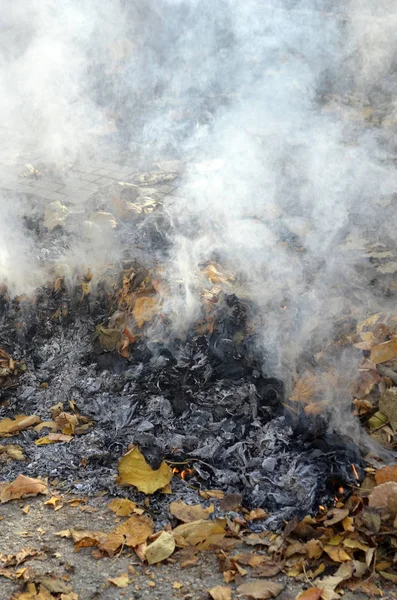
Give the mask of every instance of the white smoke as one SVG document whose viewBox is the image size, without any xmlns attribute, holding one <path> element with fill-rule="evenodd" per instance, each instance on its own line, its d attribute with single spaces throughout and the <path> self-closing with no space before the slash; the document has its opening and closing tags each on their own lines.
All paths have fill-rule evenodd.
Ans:
<svg viewBox="0 0 397 600">
<path fill-rule="evenodd" d="M 183 192 L 165 207 L 176 231 L 168 274 L 179 286 L 170 303 L 185 325 L 197 314 L 200 301 L 199 265 L 219 253 L 226 268 L 243 275 L 246 291 L 263 310 L 263 343 L 273 354 L 273 366 L 282 377 L 284 368 L 295 371 L 301 350 L 321 347 L 341 315 L 360 316 L 379 307 L 379 296 L 375 297 L 355 267 L 362 259 L 362 247 L 353 248 L 356 237 L 375 239 L 385 201 L 395 192 L 393 121 L 395 117 L 395 48 L 396 2 L 304 0 L 218 0 L 107 1 L 67 0 L 61 4 L 46 0 L 16 0 L 1 9 L 0 106 L 3 116 L 1 154 L 11 165 L 32 146 L 42 159 L 56 164 L 127 150 L 154 159 L 183 158 L 190 164 Z M 34 254 L 18 217 L 27 205 L 15 211 L 14 201 L 3 195 L 1 223 L 1 271 L 22 269 L 22 281 L 35 267 Z M 72 262 L 88 264 L 98 254 L 104 261 L 114 241 L 114 232 L 97 236 L 77 228 Z M 385 238 L 394 235 L 393 213 L 389 211 L 388 222 L 383 224 Z M 118 125 L 118 134 L 111 134 L 110 122 Z"/>
</svg>

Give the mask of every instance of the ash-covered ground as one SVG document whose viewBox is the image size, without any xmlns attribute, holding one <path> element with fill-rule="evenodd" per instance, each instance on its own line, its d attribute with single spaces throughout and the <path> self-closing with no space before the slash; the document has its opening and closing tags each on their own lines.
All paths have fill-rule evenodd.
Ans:
<svg viewBox="0 0 397 600">
<path fill-rule="evenodd" d="M 283 378 L 273 376 L 271 360 L 257 333 L 258 316 L 254 302 L 229 290 L 216 289 L 198 323 L 192 324 L 184 336 L 178 334 L 167 316 L 160 312 L 152 319 L 157 323 L 138 327 L 136 318 L 118 305 L 127 273 L 129 293 L 135 300 L 152 286 L 161 258 L 167 254 L 169 223 L 164 206 L 174 198 L 169 193 L 176 190 L 179 172 L 160 170 L 130 175 L 126 186 L 111 182 L 94 193 L 86 206 L 87 215 L 106 214 L 115 197 L 133 205 L 129 218 L 113 223 L 115 242 L 125 249 L 123 259 L 98 281 L 83 273 L 73 279 L 62 277 L 37 290 L 34 298 L 10 298 L 4 288 L 1 301 L 0 345 L 17 361 L 26 365 L 25 372 L 1 380 L 1 418 L 19 414 L 38 415 L 42 421 L 50 421 L 52 408 L 61 402 L 66 412 L 85 416 L 92 422 L 84 434 L 75 435 L 71 442 L 37 446 L 33 443 L 49 431 L 29 429 L 3 442 L 20 444 L 28 460 L 1 464 L 1 478 L 10 480 L 20 473 L 51 478 L 72 491 L 87 495 L 106 490 L 111 494 L 140 498 L 133 488 L 122 488 L 116 484 L 117 462 L 131 444 L 137 444 L 154 469 L 164 458 L 179 470 L 194 469 L 186 481 L 174 476 L 172 487 L 174 496 L 197 501 L 198 490 L 220 488 L 229 493 L 239 493 L 248 507 L 263 507 L 271 514 L 265 526 L 278 527 L 282 521 L 317 511 L 319 505 L 331 503 L 340 486 L 347 490 L 357 485 L 352 463 L 362 476 L 362 455 L 357 442 L 338 430 L 329 418 L 333 407 L 317 416 L 289 410 Z M 39 193 L 29 198 L 37 208 L 26 221 L 26 230 L 42 248 L 42 259 L 55 260 L 76 242 L 63 221 L 51 228 L 44 226 L 46 204 Z M 127 312 L 134 339 L 126 353 L 119 350 Z M 158 493 L 152 505 L 160 518 L 166 518 L 170 498 Z M 293 252 L 300 241 L 282 231 Z M 373 261 L 365 260 L 368 277 L 377 268 Z M 63 199 L 65 207 L 73 207 L 73 200 Z M 76 219 L 72 209 L 65 219 Z"/>
</svg>

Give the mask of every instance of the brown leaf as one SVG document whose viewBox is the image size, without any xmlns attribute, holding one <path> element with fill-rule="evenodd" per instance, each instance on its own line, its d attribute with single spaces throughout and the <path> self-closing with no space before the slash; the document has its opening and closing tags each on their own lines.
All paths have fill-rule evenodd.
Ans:
<svg viewBox="0 0 397 600">
<path fill-rule="evenodd" d="M 232 596 L 232 591 L 230 587 L 228 586 L 217 586 L 208 590 L 209 595 L 210 595 L 213 600 L 231 600 Z"/>
<path fill-rule="evenodd" d="M 269 517 L 269 513 L 268 513 L 261 508 L 257 508 L 252 510 L 251 510 L 249 514 L 246 518 L 247 522 L 248 521 L 258 520 Z"/>
<path fill-rule="evenodd" d="M 313 587 L 302 592 L 296 596 L 296 600 L 318 600 L 321 598 L 322 590 L 321 588 Z"/>
<path fill-rule="evenodd" d="M 321 596 L 322 600 L 337 600 L 341 597 L 335 590 L 342 582 L 351 577 L 354 569 L 354 566 L 352 562 L 346 562 L 340 566 L 334 575 L 325 577 L 321 579 L 318 579 L 313 582 L 315 586 L 321 588 L 322 592 Z"/>
<path fill-rule="evenodd" d="M 397 514 L 397 482 L 388 482 L 377 486 L 371 493 L 369 497 L 369 506 L 386 510 L 393 516 Z"/>
<path fill-rule="evenodd" d="M 11 500 L 33 496 L 40 494 L 48 494 L 48 489 L 46 484 L 40 480 L 27 477 L 21 474 L 12 482 L 10 483 L 0 483 L 0 502 L 5 503 Z"/>
<path fill-rule="evenodd" d="M 138 328 L 142 327 L 144 323 L 150 321 L 156 314 L 159 310 L 160 306 L 159 301 L 155 297 L 147 296 L 141 296 L 136 299 L 132 313 L 134 317 L 137 324 Z"/>
<path fill-rule="evenodd" d="M 223 511 L 227 512 L 235 510 L 241 503 L 242 499 L 242 495 L 240 494 L 226 494 L 220 503 L 220 509 Z"/>
<path fill-rule="evenodd" d="M 391 582 L 395 584 L 397 584 L 397 573 L 391 573 L 384 571 L 380 571 L 380 575 L 384 578 Z"/>
<path fill-rule="evenodd" d="M 22 448 L 18 445 L 12 444 L 8 444 L 6 445 L 0 445 L 0 452 L 4 452 L 11 458 L 15 460 L 23 461 L 26 457 L 24 455 L 22 451 Z"/>
<path fill-rule="evenodd" d="M 107 535 L 105 541 L 100 544 L 100 549 L 110 554 L 114 553 L 120 546 L 124 545 L 134 547 L 144 543 L 153 532 L 153 522 L 146 515 L 133 515 L 117 527 L 114 531 Z"/>
<path fill-rule="evenodd" d="M 394 338 L 388 341 L 374 346 L 371 351 L 370 357 L 370 361 L 376 364 L 380 364 L 391 360 L 397 356 L 397 338 Z"/>
<path fill-rule="evenodd" d="M 134 486 L 140 491 L 146 494 L 151 494 L 160 489 L 165 487 L 171 480 L 173 473 L 169 466 L 163 461 L 159 469 L 153 470 L 147 462 L 138 447 L 134 447 L 121 458 L 118 467 L 119 475 L 117 482 L 121 485 L 130 485 Z"/>
<path fill-rule="evenodd" d="M 200 491 L 200 496 L 206 499 L 211 498 L 213 498 L 221 500 L 225 497 L 225 493 L 221 490 L 204 490 Z"/>
<path fill-rule="evenodd" d="M 320 557 L 323 553 L 323 546 L 321 542 L 319 540 L 315 539 L 311 539 L 305 544 L 307 556 L 310 559 L 315 559 L 320 558 Z"/>
<path fill-rule="evenodd" d="M 175 539 L 171 532 L 162 531 L 155 541 L 148 545 L 145 551 L 145 555 L 147 562 L 151 565 L 162 561 L 166 559 L 174 553 L 175 547 Z"/>
<path fill-rule="evenodd" d="M 393 387 L 393 388 L 385 390 L 380 399 L 379 400 L 379 411 L 387 417 L 394 432 L 397 432 L 397 388 Z"/>
<path fill-rule="evenodd" d="M 332 518 L 330 518 L 324 521 L 324 525 L 327 526 L 331 526 L 336 524 L 344 520 L 349 514 L 349 509 L 345 508 L 342 509 L 334 508 L 328 514 L 328 516 Z"/>
<path fill-rule="evenodd" d="M 118 516 L 130 516 L 134 512 L 137 507 L 136 503 L 128 499 L 124 498 L 117 498 L 108 503 L 108 508 Z"/>
<path fill-rule="evenodd" d="M 339 563 L 341 562 L 350 561 L 351 557 L 343 548 L 339 546 L 325 545 L 324 550 L 332 560 Z"/>
<path fill-rule="evenodd" d="M 256 577 L 272 577 L 276 575 L 280 572 L 284 565 L 281 563 L 269 561 L 270 562 L 264 562 L 255 566 L 252 574 Z"/>
<path fill-rule="evenodd" d="M 41 418 L 35 415 L 30 416 L 22 415 L 18 415 L 13 419 L 7 418 L 0 421 L 0 437 L 21 431 L 41 422 Z"/>
<path fill-rule="evenodd" d="M 181 537 L 187 541 L 190 545 L 199 547 L 201 549 L 208 549 L 211 545 L 216 543 L 224 537 L 226 533 L 225 527 L 226 523 L 226 519 L 217 519 L 213 521 L 200 520 L 180 525 L 173 530 L 173 534 Z"/>
<path fill-rule="evenodd" d="M 246 597 L 253 598 L 257 600 L 266 600 L 275 597 L 284 589 L 284 585 L 282 584 L 269 581 L 257 580 L 251 580 L 250 582 L 240 585 L 237 589 L 238 593 L 245 595 Z"/>
<path fill-rule="evenodd" d="M 204 509 L 199 505 L 186 505 L 183 501 L 179 500 L 176 502 L 171 502 L 169 508 L 169 512 L 182 522 L 187 523 L 199 520 L 206 520 L 213 511 L 213 506 L 208 509 Z"/>
</svg>

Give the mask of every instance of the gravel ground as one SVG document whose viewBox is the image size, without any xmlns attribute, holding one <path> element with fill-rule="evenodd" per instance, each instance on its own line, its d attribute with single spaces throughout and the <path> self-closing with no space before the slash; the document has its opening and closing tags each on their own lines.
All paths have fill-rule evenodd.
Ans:
<svg viewBox="0 0 397 600">
<path fill-rule="evenodd" d="M 133 551 L 125 551 L 117 557 L 94 559 L 91 547 L 75 552 L 72 541 L 55 536 L 56 532 L 70 528 L 110 531 L 120 519 L 106 508 L 110 499 L 103 497 L 92 498 L 87 502 L 74 507 L 65 503 L 61 509 L 56 511 L 51 507 L 44 504 L 47 498 L 42 497 L 11 502 L 2 506 L 0 512 L 0 553 L 6 556 L 31 547 L 40 553 L 20 566 L 30 568 L 39 575 L 54 575 L 69 584 L 80 600 L 114 600 L 118 599 L 133 600 L 145 599 L 158 600 L 172 599 L 197 600 L 209 599 L 208 589 L 220 585 L 225 585 L 222 574 L 219 570 L 215 553 L 210 551 L 202 554 L 198 562 L 192 567 L 182 568 L 173 559 L 155 566 L 142 565 Z M 271 579 L 286 584 L 283 592 L 278 596 L 278 600 L 294 600 L 298 593 L 309 586 L 286 579 L 285 575 Z M 10 600 L 15 592 L 20 590 L 19 583 L 0 577 L 0 600 Z M 126 589 L 118 589 L 108 580 L 128 571 L 130 583 Z M 367 600 L 367 595 L 348 592 L 343 596 L 344 600 Z M 232 598 L 240 597 L 236 591 L 236 584 L 231 582 Z M 394 592 L 385 593 L 382 600 L 391 600 L 395 598 Z M 27 513 L 23 512 L 27 506 L 31 507 Z M 243 581 L 250 579 L 249 573 Z"/>
</svg>

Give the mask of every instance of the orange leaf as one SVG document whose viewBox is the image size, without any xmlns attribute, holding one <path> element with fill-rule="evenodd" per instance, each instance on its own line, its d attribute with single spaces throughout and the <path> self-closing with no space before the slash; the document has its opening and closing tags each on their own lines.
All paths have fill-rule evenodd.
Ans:
<svg viewBox="0 0 397 600">
<path fill-rule="evenodd" d="M 311 588 L 299 594 L 296 598 L 296 600 L 318 600 L 321 598 L 322 590 L 323 589 L 319 588 L 315 587 L 316 588 Z"/>
<path fill-rule="evenodd" d="M 397 337 L 391 340 L 374 346 L 371 351 L 370 357 L 370 361 L 376 364 L 384 363 L 396 357 L 397 355 Z"/>
</svg>

